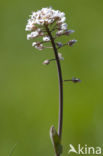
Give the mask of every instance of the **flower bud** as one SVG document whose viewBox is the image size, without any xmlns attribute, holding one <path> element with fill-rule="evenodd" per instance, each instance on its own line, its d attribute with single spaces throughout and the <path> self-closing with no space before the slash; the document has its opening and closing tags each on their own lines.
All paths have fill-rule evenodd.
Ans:
<svg viewBox="0 0 103 156">
<path fill-rule="evenodd" d="M 56 43 L 59 48 L 63 46 L 64 45 L 60 42 L 58 42 Z"/>
<path fill-rule="evenodd" d="M 72 82 L 77 83 L 82 81 L 78 78 L 73 77 L 72 80 Z"/>
<path fill-rule="evenodd" d="M 74 30 L 67 30 L 63 33 L 68 36 L 69 35 L 75 32 Z"/>
<path fill-rule="evenodd" d="M 72 81 L 73 83 L 77 83 L 82 81 L 78 78 L 73 77 L 72 79 L 63 80 L 66 81 Z"/>
<path fill-rule="evenodd" d="M 63 30 L 60 30 L 56 32 L 56 36 L 60 36 L 63 35 Z"/>
<path fill-rule="evenodd" d="M 42 63 L 45 65 L 51 64 L 50 63 L 50 61 L 48 60 L 46 60 Z"/>
<path fill-rule="evenodd" d="M 72 46 L 78 41 L 76 40 L 70 40 L 67 44 L 71 47 Z"/>
</svg>

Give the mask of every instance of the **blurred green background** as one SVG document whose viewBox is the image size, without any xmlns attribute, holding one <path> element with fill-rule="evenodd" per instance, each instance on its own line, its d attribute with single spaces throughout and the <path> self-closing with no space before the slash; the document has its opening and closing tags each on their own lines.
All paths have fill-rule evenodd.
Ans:
<svg viewBox="0 0 103 156">
<path fill-rule="evenodd" d="M 53 148 L 49 136 L 49 130 L 51 125 L 55 125 L 57 129 L 58 115 L 58 82 L 57 71 L 55 62 L 50 64 L 49 66 L 43 66 L 42 62 L 46 59 L 53 57 L 53 50 L 45 50 L 40 52 L 31 46 L 32 41 L 27 41 L 26 36 L 25 27 L 28 17 L 32 11 L 36 11 L 41 8 L 51 6 L 55 9 L 57 9 L 66 13 L 67 21 L 69 28 L 75 30 L 75 33 L 67 39 L 77 39 L 78 41 L 73 48 L 65 47 L 59 51 L 64 55 L 65 60 L 61 62 L 63 75 L 64 80 L 74 76 L 79 77 L 83 82 L 78 84 L 68 83 L 64 83 L 64 113 L 63 134 L 62 141 L 64 148 L 63 156 L 68 156 L 69 144 L 73 144 L 76 148 L 78 144 L 92 146 L 100 146 L 103 148 L 103 85 L 103 0 L 62 0 L 37 0 L 13 0 L 5 1 L 1 0 L 0 4 L 0 74 L 0 156 L 7 156 L 14 145 L 17 144 L 16 148 L 12 156 L 47 156 L 45 155 L 53 156 L 54 154 Z"/>
</svg>

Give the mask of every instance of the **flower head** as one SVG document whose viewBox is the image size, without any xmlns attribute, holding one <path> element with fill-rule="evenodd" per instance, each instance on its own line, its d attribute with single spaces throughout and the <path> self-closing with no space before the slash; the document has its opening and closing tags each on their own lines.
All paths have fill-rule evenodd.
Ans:
<svg viewBox="0 0 103 156">
<path fill-rule="evenodd" d="M 52 23 L 56 23 L 56 25 L 58 28 L 57 33 L 58 35 L 62 33 L 60 32 L 62 32 L 67 29 L 67 25 L 68 24 L 64 23 L 66 19 L 65 17 L 65 13 L 58 10 L 55 10 L 51 8 L 41 8 L 43 9 L 36 11 L 38 12 L 32 12 L 32 15 L 30 15 L 30 19 L 29 17 L 25 30 L 28 31 L 32 32 L 31 33 L 27 35 L 27 40 L 34 39 L 41 36 L 43 37 L 43 42 L 48 42 L 50 41 L 50 37 L 47 34 L 45 30 L 45 26 L 48 26 L 54 24 Z M 37 47 L 35 46 L 35 48 L 39 48 Z"/>
<path fill-rule="evenodd" d="M 51 24 L 55 21 L 57 21 L 57 23 L 63 23 L 65 20 L 65 13 L 61 12 L 58 10 L 54 10 L 51 8 L 41 8 L 43 9 L 36 11 L 38 12 L 32 12 L 32 15 L 30 15 L 30 19 L 29 19 L 26 27 L 26 31 L 30 31 L 34 29 L 36 29 L 36 24 L 39 25 L 44 26 L 42 25 L 47 25 Z"/>
<path fill-rule="evenodd" d="M 55 10 L 50 7 L 51 8 L 41 8 L 43 9 L 36 11 L 38 12 L 32 12 L 29 19 L 28 20 L 25 30 L 30 32 L 31 33 L 27 34 L 27 40 L 33 39 L 33 40 L 37 38 L 37 37 L 41 37 L 42 39 L 42 41 L 40 42 L 34 42 L 33 41 L 32 46 L 39 50 L 42 50 L 46 48 L 52 48 L 49 46 L 43 45 L 51 41 L 51 39 L 48 33 L 46 28 L 48 27 L 50 32 L 53 33 L 51 32 L 55 31 L 53 38 L 55 39 L 64 35 L 67 36 L 68 36 L 75 31 L 71 30 L 67 30 L 68 26 L 65 22 L 66 20 L 65 13 L 58 10 Z M 69 44 L 63 44 L 59 42 L 56 44 L 57 48 L 60 48 L 66 45 L 72 46 L 76 41 L 77 40 L 71 40 L 67 43 Z"/>
</svg>

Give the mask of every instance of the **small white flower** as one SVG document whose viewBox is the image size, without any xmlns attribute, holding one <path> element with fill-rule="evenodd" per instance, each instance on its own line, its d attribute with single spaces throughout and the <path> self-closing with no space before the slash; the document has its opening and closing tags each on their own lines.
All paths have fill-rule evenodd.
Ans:
<svg viewBox="0 0 103 156">
<path fill-rule="evenodd" d="M 63 30 L 67 30 L 67 25 L 68 24 L 64 23 L 62 25 L 61 23 L 60 29 Z"/>
<path fill-rule="evenodd" d="M 39 44 L 39 42 L 36 46 L 35 44 L 35 48 L 39 50 L 43 50 L 44 48 L 43 44 Z"/>
<path fill-rule="evenodd" d="M 33 42 L 32 45 L 34 48 L 37 44 L 37 42 Z"/>
<path fill-rule="evenodd" d="M 27 40 L 28 40 L 32 39 L 38 36 L 39 35 L 38 31 L 33 31 L 35 32 L 30 32 L 32 33 L 27 35 Z"/>
<path fill-rule="evenodd" d="M 38 31 L 33 32 L 31 33 L 31 37 L 34 38 L 38 36 L 39 35 Z"/>
<path fill-rule="evenodd" d="M 35 26 L 33 22 L 31 20 L 27 20 L 29 21 L 27 25 L 26 26 L 25 31 L 33 31 L 37 30 L 37 26 Z"/>
<path fill-rule="evenodd" d="M 31 34 L 28 34 L 27 36 L 27 40 L 30 40 L 31 38 Z"/>
<path fill-rule="evenodd" d="M 64 60 L 64 58 L 63 58 L 61 53 L 58 53 L 58 56 L 60 60 Z"/>
<path fill-rule="evenodd" d="M 58 24 L 65 22 L 66 18 L 67 17 L 62 17 L 61 20 L 57 21 L 57 25 Z"/>
<path fill-rule="evenodd" d="M 44 36 L 43 39 L 43 41 L 50 41 L 50 37 L 48 36 Z"/>
</svg>

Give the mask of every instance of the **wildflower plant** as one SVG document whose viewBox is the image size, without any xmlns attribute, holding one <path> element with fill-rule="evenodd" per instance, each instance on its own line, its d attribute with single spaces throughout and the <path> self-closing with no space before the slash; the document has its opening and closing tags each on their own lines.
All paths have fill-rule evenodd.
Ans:
<svg viewBox="0 0 103 156">
<path fill-rule="evenodd" d="M 73 33 L 74 33 L 74 30 L 68 30 L 68 27 L 64 20 L 66 20 L 65 13 L 58 10 L 55 10 L 50 7 L 51 8 L 41 8 L 43 9 L 36 11 L 38 12 L 32 12 L 32 14 L 28 20 L 25 30 L 30 32 L 27 36 L 27 40 L 28 40 L 32 39 L 33 41 L 32 46 L 40 51 L 45 49 L 46 48 L 52 48 L 54 52 L 54 58 L 52 59 L 47 59 L 42 63 L 45 65 L 47 65 L 51 63 L 51 61 L 56 61 L 58 74 L 59 88 L 59 112 L 58 129 L 58 133 L 53 125 L 50 129 L 50 135 L 52 143 L 54 147 L 54 149 L 56 156 L 60 156 L 62 153 L 62 148 L 61 141 L 62 135 L 63 117 L 63 82 L 66 81 L 71 81 L 75 83 L 80 81 L 81 80 L 77 78 L 73 78 L 69 80 L 65 80 L 63 81 L 62 77 L 62 73 L 60 61 L 64 59 L 61 53 L 58 52 L 59 49 L 65 46 L 72 46 L 78 41 L 76 40 L 70 40 L 66 43 L 62 43 L 57 41 L 57 39 L 63 36 L 68 36 Z M 38 41 L 37 38 L 40 38 L 41 40 L 42 41 Z M 49 42 L 52 45 L 48 46 Z"/>
</svg>

